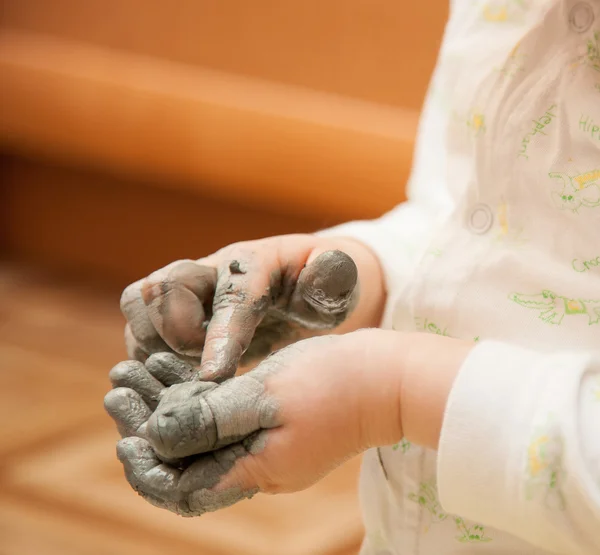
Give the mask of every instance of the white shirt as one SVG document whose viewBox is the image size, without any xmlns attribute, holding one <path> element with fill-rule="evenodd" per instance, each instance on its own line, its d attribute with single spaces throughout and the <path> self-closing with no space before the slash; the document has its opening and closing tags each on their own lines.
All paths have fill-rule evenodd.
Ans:
<svg viewBox="0 0 600 555">
<path fill-rule="evenodd" d="M 353 222 L 324 233 L 356 237 L 371 247 L 379 257 L 386 274 L 388 301 L 382 326 L 403 331 L 421 331 L 479 340 L 458 376 L 449 398 L 438 453 L 406 443 L 367 452 L 361 476 L 361 496 L 367 533 L 362 555 L 537 554 L 600 555 L 600 0 L 499 0 L 495 1 L 455 0 L 421 121 L 407 202 L 375 222 Z"/>
</svg>

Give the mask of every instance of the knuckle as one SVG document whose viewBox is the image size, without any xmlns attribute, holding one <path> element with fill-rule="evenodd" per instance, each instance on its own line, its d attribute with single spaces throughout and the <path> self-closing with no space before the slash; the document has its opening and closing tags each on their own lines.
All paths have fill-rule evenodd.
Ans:
<svg viewBox="0 0 600 555">
<path fill-rule="evenodd" d="M 286 492 L 286 488 L 278 481 L 267 476 L 266 476 L 257 481 L 259 487 L 262 492 L 267 494 L 274 495 Z"/>
<path fill-rule="evenodd" d="M 248 296 L 244 287 L 230 282 L 221 285 L 215 295 L 213 303 L 213 311 L 225 309 L 242 303 L 246 303 L 248 299 Z"/>
</svg>

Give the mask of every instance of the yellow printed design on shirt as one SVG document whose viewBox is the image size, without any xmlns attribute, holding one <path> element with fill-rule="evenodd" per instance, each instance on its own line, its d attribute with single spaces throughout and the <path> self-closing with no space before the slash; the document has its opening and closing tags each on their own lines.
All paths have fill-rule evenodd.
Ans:
<svg viewBox="0 0 600 555">
<path fill-rule="evenodd" d="M 481 7 L 481 16 L 484 21 L 494 23 L 520 22 L 524 20 L 524 15 L 528 7 L 529 2 L 525 0 L 486 0 Z"/>
<path fill-rule="evenodd" d="M 498 206 L 497 213 L 497 217 L 499 224 L 499 229 L 495 238 L 497 242 L 503 243 L 508 246 L 517 247 L 524 245 L 527 241 L 523 236 L 523 232 L 524 230 L 522 226 L 512 229 L 509 224 L 508 211 L 508 206 L 505 200 L 501 200 Z"/>
<path fill-rule="evenodd" d="M 559 191 L 552 191 L 551 195 L 556 207 L 562 210 L 570 210 L 575 213 L 578 213 L 580 208 L 592 208 L 600 206 L 600 170 L 592 170 L 581 174 L 570 176 L 564 173 L 556 172 L 550 172 L 550 177 L 561 182 L 561 187 Z"/>
<path fill-rule="evenodd" d="M 596 379 L 596 383 L 593 392 L 594 400 L 600 402 L 600 377 L 597 377 Z"/>
<path fill-rule="evenodd" d="M 558 432 L 550 426 L 546 426 L 535 432 L 527 449 L 527 460 L 525 490 L 526 500 L 542 499 L 547 507 L 559 510 L 565 510 L 565 499 L 561 489 L 564 478 L 564 473 L 562 466 L 563 445 Z"/>
<path fill-rule="evenodd" d="M 525 70 L 525 63 L 527 55 L 521 52 L 521 44 L 519 41 L 515 46 L 504 63 L 503 67 L 498 70 L 502 75 L 508 78 L 513 77 L 517 74 Z"/>
<path fill-rule="evenodd" d="M 485 117 L 482 113 L 478 112 L 473 112 L 467 121 L 467 126 L 472 130 L 475 135 L 480 135 L 486 131 Z"/>
</svg>

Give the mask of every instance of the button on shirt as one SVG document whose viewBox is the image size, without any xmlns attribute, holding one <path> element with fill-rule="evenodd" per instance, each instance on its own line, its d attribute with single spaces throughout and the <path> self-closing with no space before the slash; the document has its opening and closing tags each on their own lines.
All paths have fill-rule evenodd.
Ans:
<svg viewBox="0 0 600 555">
<path fill-rule="evenodd" d="M 377 221 L 349 223 L 322 234 L 355 237 L 373 248 L 383 266 L 389 294 L 382 327 L 452 336 L 477 342 L 459 373 L 449 397 L 438 453 L 404 441 L 366 453 L 361 476 L 361 498 L 367 534 L 362 555 L 550 554 L 600 555 L 600 1 L 455 0 L 422 116 L 407 201 Z"/>
</svg>

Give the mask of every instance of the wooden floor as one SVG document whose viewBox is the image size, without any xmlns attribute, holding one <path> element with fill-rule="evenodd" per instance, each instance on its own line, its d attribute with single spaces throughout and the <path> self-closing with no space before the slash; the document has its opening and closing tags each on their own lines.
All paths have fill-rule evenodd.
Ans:
<svg viewBox="0 0 600 555">
<path fill-rule="evenodd" d="M 113 451 L 117 435 L 101 404 L 108 386 L 107 371 L 125 356 L 122 346 L 122 319 L 118 310 L 118 292 L 107 293 L 83 284 L 50 277 L 12 265 L 0 263 L 0 555 L 137 555 L 188 555 L 350 555 L 357 552 L 362 535 L 356 490 L 358 460 L 351 461 L 309 490 L 293 495 L 270 497 L 262 495 L 226 510 L 196 519 L 184 519 L 147 505 L 129 489 Z"/>
</svg>

